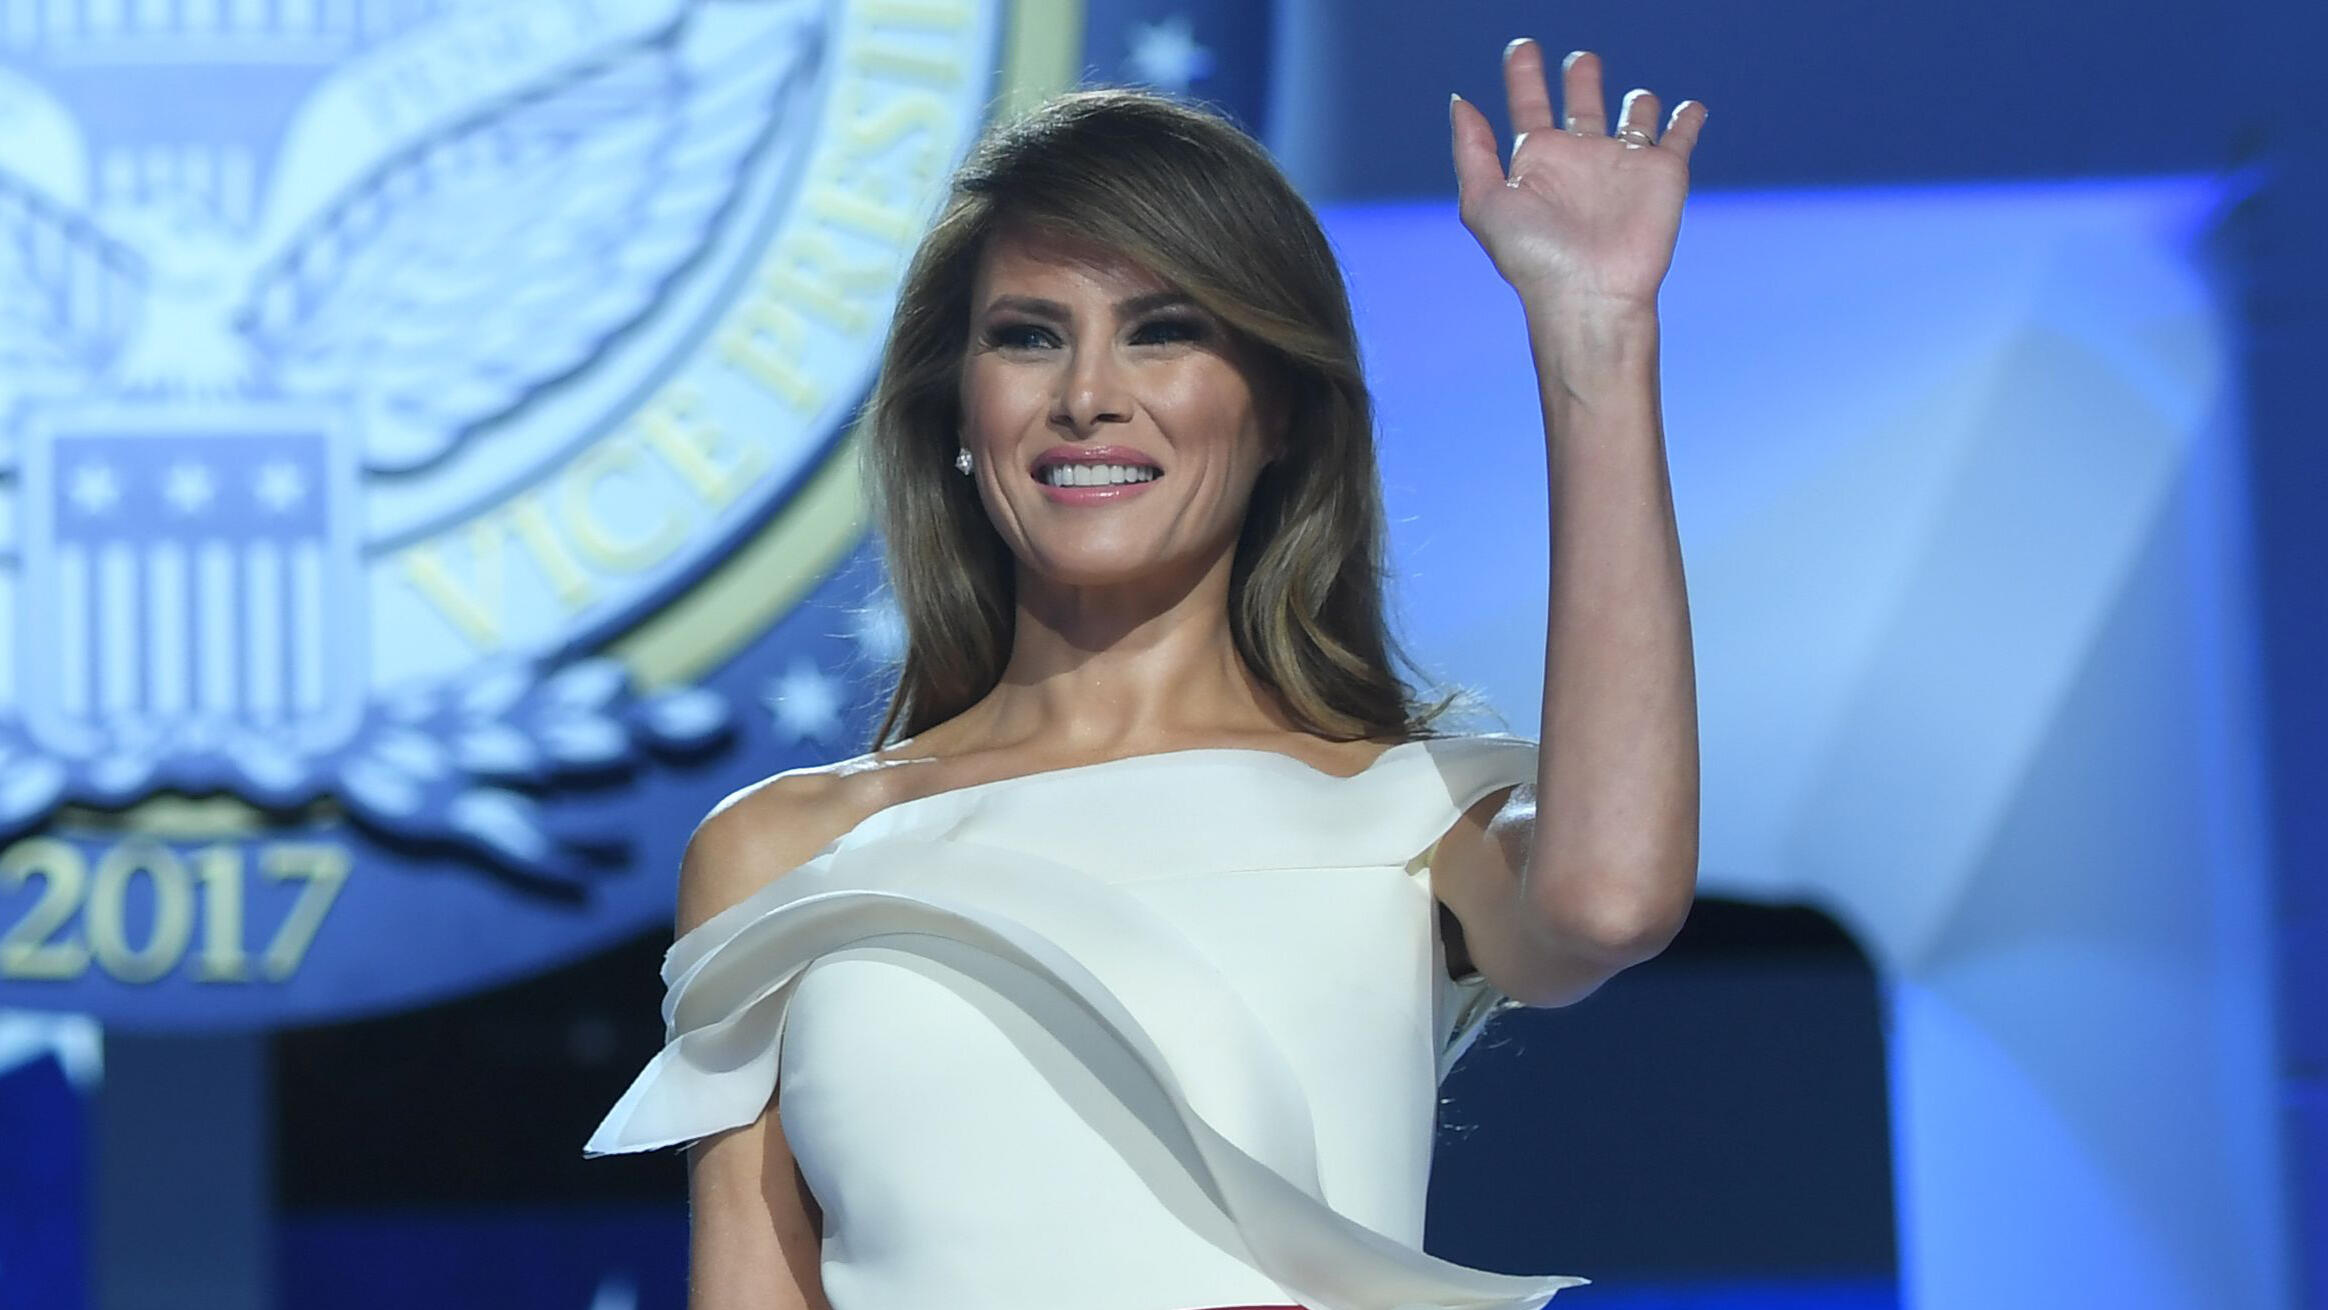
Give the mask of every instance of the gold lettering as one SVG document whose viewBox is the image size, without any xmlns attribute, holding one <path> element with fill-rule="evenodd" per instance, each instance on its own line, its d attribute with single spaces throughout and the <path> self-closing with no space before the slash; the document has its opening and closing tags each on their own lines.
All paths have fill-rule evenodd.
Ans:
<svg viewBox="0 0 2328 1310">
<path fill-rule="evenodd" d="M 828 183 L 812 187 L 806 198 L 807 209 L 818 218 L 843 228 L 851 229 L 885 242 L 902 247 L 915 237 L 916 217 L 907 211 L 871 198 L 862 190 L 853 190 Z"/>
<path fill-rule="evenodd" d="M 847 124 L 847 141 L 853 147 L 868 153 L 884 149 L 913 132 L 934 143 L 944 137 L 952 123 L 946 102 L 925 91 L 895 96 L 875 115 L 851 118 Z"/>
<path fill-rule="evenodd" d="M 20 886 L 35 876 L 44 880 L 44 894 L 31 912 L 0 937 L 0 978 L 65 981 L 84 975 L 93 961 L 119 982 L 151 984 L 186 964 L 196 931 L 204 936 L 190 972 L 198 982 L 251 982 L 245 947 L 244 859 L 240 847 L 222 842 L 197 851 L 193 873 L 174 848 L 143 835 L 103 847 L 92 879 L 77 848 L 51 837 L 16 842 L 0 852 L 0 886 Z M 323 842 L 283 842 L 261 846 L 262 865 L 270 879 L 306 884 L 260 961 L 265 979 L 282 982 L 298 969 L 346 878 L 352 861 L 346 848 Z M 152 907 L 142 943 L 132 943 L 128 905 L 139 874 L 150 882 Z M 81 914 L 87 944 L 68 931 L 74 913 Z"/>
<path fill-rule="evenodd" d="M 686 534 L 667 504 L 655 527 L 626 541 L 616 538 L 598 517 L 592 497 L 600 483 L 618 473 L 635 469 L 641 457 L 635 438 L 620 433 L 587 449 L 568 470 L 561 482 L 563 516 L 570 526 L 574 544 L 585 557 L 600 567 L 625 571 L 640 571 L 665 557 L 683 541 Z M 645 499 L 635 493 L 619 499 L 633 503 Z"/>
<path fill-rule="evenodd" d="M 568 551 L 534 491 L 508 502 L 500 512 L 483 516 L 465 525 L 472 576 L 465 582 L 449 564 L 444 549 L 445 537 L 414 544 L 399 560 L 406 580 L 480 650 L 497 650 L 503 642 L 506 588 L 503 536 L 510 532 L 523 545 L 568 610 L 578 609 L 592 598 L 593 582 Z"/>
<path fill-rule="evenodd" d="M 193 934 L 195 913 L 193 886 L 184 864 L 171 848 L 146 839 L 134 839 L 108 847 L 99 860 L 83 915 L 90 950 L 99 965 L 114 978 L 132 984 L 151 983 L 172 971 L 179 963 Z M 139 873 L 146 873 L 152 889 L 153 911 L 144 946 L 133 946 L 128 938 L 126 905 L 130 880 Z"/>
<path fill-rule="evenodd" d="M 265 978 L 280 982 L 295 973 L 315 939 L 327 913 L 347 879 L 353 861 L 343 846 L 322 842 L 282 842 L 263 848 L 260 867 L 271 880 L 303 882 L 300 894 L 260 959 Z"/>
<path fill-rule="evenodd" d="M 822 386 L 797 366 L 797 359 L 805 340 L 805 325 L 797 313 L 763 288 L 756 288 L 744 307 L 732 315 L 719 334 L 720 355 L 797 411 L 812 411 L 822 398 Z M 656 438 L 656 425 L 641 418 L 651 440 Z"/>
<path fill-rule="evenodd" d="M 783 244 L 764 272 L 766 293 L 825 319 L 845 331 L 856 332 L 868 326 L 875 308 L 882 303 L 891 282 L 891 268 L 884 262 L 854 262 L 845 260 L 838 244 L 826 234 L 804 230 Z"/>
<path fill-rule="evenodd" d="M 500 531 L 491 515 L 467 524 L 470 557 L 473 563 L 474 586 L 465 588 L 442 557 L 441 539 L 418 543 L 406 550 L 400 560 L 406 580 L 482 650 L 496 650 L 502 642 L 501 620 L 505 590 Z"/>
<path fill-rule="evenodd" d="M 203 897 L 203 945 L 197 958 L 196 979 L 206 982 L 237 982 L 249 979 L 248 958 L 244 945 L 244 905 L 245 863 L 242 847 L 235 842 L 218 842 L 195 851 L 195 876 Z"/>
<path fill-rule="evenodd" d="M 877 114 L 850 117 L 842 140 L 846 150 L 828 180 L 866 200 L 881 201 L 900 195 L 913 199 L 928 195 L 943 168 L 951 123 L 947 104 L 930 93 L 916 92 L 891 98 Z M 898 144 L 909 141 L 914 144 L 901 150 Z"/>
<path fill-rule="evenodd" d="M 741 444 L 724 464 L 717 459 L 720 430 L 701 416 L 695 394 L 682 388 L 672 388 L 644 406 L 635 420 L 647 441 L 707 504 L 715 508 L 726 505 L 765 468 L 768 458 L 765 447 L 757 444 Z"/>
<path fill-rule="evenodd" d="M 543 506 L 538 492 L 530 491 L 509 503 L 508 512 L 519 540 L 525 545 L 550 582 L 559 601 L 570 611 L 579 609 L 592 598 L 593 581 L 568 552 Z"/>
<path fill-rule="evenodd" d="M 0 938 L 0 978 L 64 982 L 82 976 L 91 960 L 88 947 L 65 930 L 72 917 L 81 907 L 87 881 L 87 867 L 78 849 L 59 838 L 37 837 L 14 843 L 0 853 L 0 885 L 14 891 L 35 876 L 43 880 L 43 893 L 30 910 Z"/>
<path fill-rule="evenodd" d="M 963 74 L 963 61 L 958 58 L 938 57 L 877 39 L 869 39 L 859 43 L 850 51 L 849 62 L 867 76 L 882 76 L 951 88 L 959 83 Z"/>
</svg>

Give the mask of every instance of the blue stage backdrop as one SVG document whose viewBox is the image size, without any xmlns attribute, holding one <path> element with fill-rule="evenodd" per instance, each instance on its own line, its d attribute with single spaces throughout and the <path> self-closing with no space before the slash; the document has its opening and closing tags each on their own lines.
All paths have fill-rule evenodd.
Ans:
<svg viewBox="0 0 2328 1310">
<path fill-rule="evenodd" d="M 776 770 L 858 751 L 901 636 L 867 541 L 852 436 L 901 272 L 953 163 L 990 117 L 1082 80 L 1142 82 L 1211 100 L 1267 139 L 1320 200 L 1424 175 L 1429 203 L 1329 205 L 1378 383 L 1403 614 L 1423 662 L 1534 732 L 1542 627 L 1541 436 L 1516 312 L 1446 204 L 1444 90 L 1491 102 L 1494 46 L 1519 32 L 1623 55 L 1611 76 L 1716 104 L 1702 175 L 1830 184 L 1934 170 L 1960 179 L 1978 158 L 2027 178 L 2118 101 L 2090 94 L 2031 132 L 1935 114 L 1820 114 L 1877 68 L 1912 89 L 1979 81 L 1954 62 L 1864 56 L 2000 33 L 2027 15 L 1991 0 L 1906 19 L 1871 47 L 1830 0 L 1676 22 L 1665 9 L 1570 18 L 1530 7 L 1217 0 L 0 0 L 0 924 L 0 1011 L 89 1016 L 115 1034 L 243 1034 L 393 1013 L 520 979 L 665 926 L 689 828 L 723 794 Z M 1832 911 L 1878 966 L 1888 1011 L 1904 1301 L 1918 1307 L 2278 1310 L 2291 1304 L 2279 1140 L 2267 775 L 2248 528 L 2240 317 L 2219 235 L 2260 181 L 2197 171 L 2221 160 L 2187 112 L 2163 135 L 2082 157 L 2161 176 L 2079 186 L 1700 191 L 1666 297 L 1667 416 L 1704 680 L 1708 891 Z M 0 1140 L 43 1145 L 0 1158 L 0 1288 L 73 1306 L 90 1278 L 65 1258 L 89 1165 L 93 1030 L 51 1016 L 0 1044 Z M 286 1294 L 368 1259 L 414 1269 L 416 1250 L 621 1251 L 625 1272 L 562 1265 L 556 1304 L 662 1304 L 673 1269 L 670 1215 L 308 1229 L 284 1269 Z M 2086 90 L 2125 86 L 2140 22 L 2078 28 Z M 2262 488 L 2279 541 L 2313 539 L 2293 478 Z M 1793 1305 L 1879 1305 L 1891 1289 L 1862 1283 L 1777 1292 Z M 2300 1125 L 2316 1139 L 2328 1111 L 2313 1065 L 2295 1069 Z M 2160 30 L 2197 31 L 2196 11 L 2142 0 Z M 448 1288 L 413 1280 L 402 1303 L 452 1304 Z M 2316 464 L 2267 436 L 2267 470 Z M 2279 619 L 2289 642 L 2318 644 L 2316 621 Z"/>
</svg>

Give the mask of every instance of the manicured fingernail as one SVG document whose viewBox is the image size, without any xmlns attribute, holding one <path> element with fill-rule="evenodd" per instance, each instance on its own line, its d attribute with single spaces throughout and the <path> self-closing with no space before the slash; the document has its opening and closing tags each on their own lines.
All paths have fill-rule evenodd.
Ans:
<svg viewBox="0 0 2328 1310">
<path fill-rule="evenodd" d="M 1579 59 L 1589 52 L 1582 50 L 1573 51 L 1564 58 L 1562 68 L 1564 72 Z"/>
<path fill-rule="evenodd" d="M 1504 54 L 1508 56 L 1522 45 L 1528 44 L 1534 39 L 1529 37 L 1518 37 L 1509 42 L 1504 50 Z"/>
</svg>

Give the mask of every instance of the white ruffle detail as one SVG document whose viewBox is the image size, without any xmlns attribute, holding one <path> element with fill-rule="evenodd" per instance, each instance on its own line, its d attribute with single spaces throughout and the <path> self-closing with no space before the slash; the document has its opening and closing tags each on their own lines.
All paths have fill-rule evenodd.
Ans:
<svg viewBox="0 0 2328 1310">
<path fill-rule="evenodd" d="M 666 1042 L 584 1146 L 591 1156 L 668 1147 L 749 1123 L 763 1112 L 776 1085 L 786 1011 L 800 974 L 817 958 L 860 944 L 933 955 L 940 944 L 977 950 L 1013 967 L 999 972 L 1029 1010 L 1077 1016 L 1058 1037 L 1086 1064 L 1121 1069 L 1127 1053 L 1148 1084 L 1123 1101 L 1172 1151 L 1233 1227 L 1252 1266 L 1318 1310 L 1536 1310 L 1580 1276 L 1495 1274 L 1436 1258 L 1352 1220 L 1324 1200 L 1311 1107 L 1302 1083 L 1239 990 L 1185 934 L 1136 896 L 1070 865 L 1016 851 L 940 839 L 963 812 L 929 804 L 911 825 L 893 821 L 876 840 L 854 833 L 675 943 L 664 965 Z M 1415 810 L 1392 818 L 1390 841 L 1423 851 L 1468 803 L 1533 773 L 1533 743 L 1478 738 L 1431 744 L 1444 794 L 1410 773 L 1372 772 L 1366 782 Z M 1443 1053 L 1442 1070 L 1476 1032 L 1496 994 L 1483 987 L 1458 987 L 1455 1029 Z"/>
</svg>

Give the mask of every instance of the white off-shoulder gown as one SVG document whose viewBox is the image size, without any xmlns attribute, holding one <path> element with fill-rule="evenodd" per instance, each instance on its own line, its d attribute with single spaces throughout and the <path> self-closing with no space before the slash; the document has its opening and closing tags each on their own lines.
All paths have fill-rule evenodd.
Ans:
<svg viewBox="0 0 2328 1310">
<path fill-rule="evenodd" d="M 1171 1310 L 1295 1301 L 1318 1310 L 1535 1310 L 1579 1277 L 1489 1273 L 1421 1251 L 1439 1082 L 1499 999 L 1484 983 L 1449 981 L 1429 880 L 1429 852 L 1468 805 L 1535 774 L 1536 745 L 1517 736 L 1483 735 L 1407 741 L 1346 778 L 1272 751 L 1211 747 L 1137 756 L 972 785 L 890 806 L 676 942 L 664 962 L 666 1042 L 585 1145 L 591 1156 L 672 1146 L 753 1121 L 775 1091 L 789 1146 L 823 1210 L 822 1281 L 834 1310 Z"/>
</svg>

